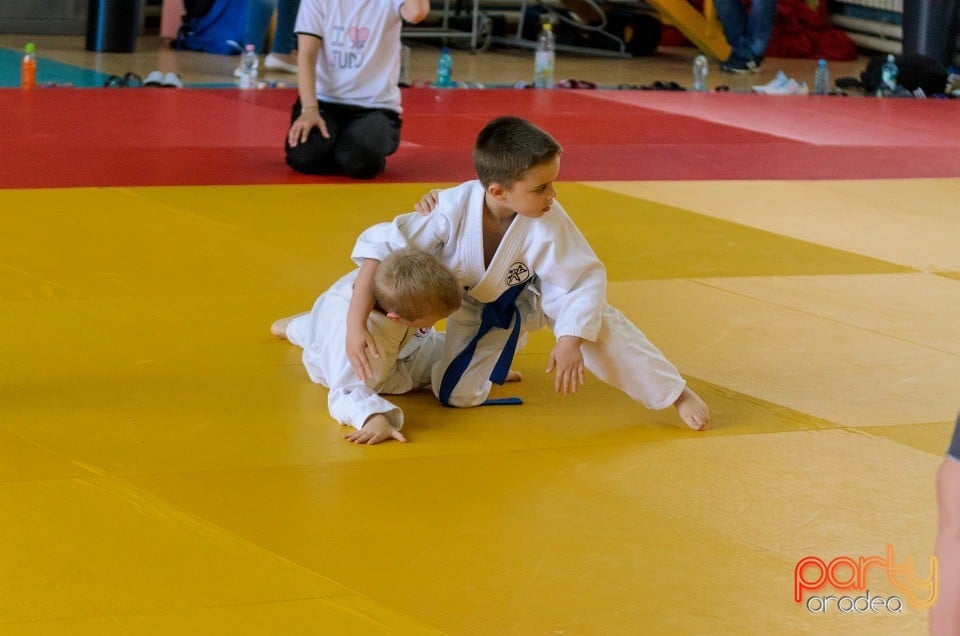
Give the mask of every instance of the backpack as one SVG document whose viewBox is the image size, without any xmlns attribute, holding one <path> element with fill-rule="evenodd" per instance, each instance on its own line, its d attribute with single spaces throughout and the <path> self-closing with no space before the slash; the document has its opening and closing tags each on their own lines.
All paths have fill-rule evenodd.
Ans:
<svg viewBox="0 0 960 636">
<path fill-rule="evenodd" d="M 181 50 L 191 50 L 222 54 L 237 54 L 241 52 L 240 42 L 244 40 L 247 20 L 248 2 L 237 0 L 184 0 L 185 12 L 176 39 L 171 43 L 172 47 Z"/>
<path fill-rule="evenodd" d="M 898 70 L 897 83 L 911 92 L 920 87 L 926 95 L 944 94 L 946 88 L 948 76 L 947 69 L 938 61 L 925 55 L 894 55 Z M 887 59 L 887 54 L 873 56 L 860 76 L 860 83 L 866 92 L 873 93 L 880 87 L 882 67 Z"/>
</svg>

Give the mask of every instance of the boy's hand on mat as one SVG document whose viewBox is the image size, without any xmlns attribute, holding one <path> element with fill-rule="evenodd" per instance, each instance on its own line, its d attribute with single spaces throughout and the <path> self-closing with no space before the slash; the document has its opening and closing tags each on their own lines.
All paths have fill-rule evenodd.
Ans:
<svg viewBox="0 0 960 636">
<path fill-rule="evenodd" d="M 288 135 L 288 142 L 291 147 L 297 146 L 298 144 L 306 141 L 312 129 L 316 126 L 324 138 L 329 138 L 329 133 L 325 122 L 322 117 L 319 110 L 315 108 L 307 108 L 301 112 L 299 116 L 291 125 Z"/>
<path fill-rule="evenodd" d="M 380 355 L 373 337 L 366 328 L 352 327 L 348 325 L 346 337 L 346 354 L 359 382 L 365 382 L 372 377 L 373 373 L 368 356 L 379 359 Z"/>
<path fill-rule="evenodd" d="M 366 444 L 371 445 L 391 439 L 394 439 L 402 443 L 407 443 L 406 439 L 400 431 L 391 425 L 385 416 L 381 414 L 375 414 L 369 418 L 359 431 L 344 435 L 344 439 L 357 444 Z"/>
<path fill-rule="evenodd" d="M 440 191 L 439 189 L 433 189 L 426 194 L 415 206 L 415 211 L 423 215 L 429 215 L 436 207 L 438 203 L 438 195 Z"/>
<path fill-rule="evenodd" d="M 556 371 L 555 382 L 555 391 L 566 396 L 574 393 L 584 385 L 585 378 L 584 373 L 584 362 L 580 347 L 582 339 L 574 336 L 561 336 L 550 355 L 546 373 Z"/>
</svg>

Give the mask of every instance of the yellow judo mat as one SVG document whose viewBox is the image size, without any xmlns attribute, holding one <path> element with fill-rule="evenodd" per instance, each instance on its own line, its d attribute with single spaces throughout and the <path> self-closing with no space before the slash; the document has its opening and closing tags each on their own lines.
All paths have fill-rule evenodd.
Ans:
<svg viewBox="0 0 960 636">
<path fill-rule="evenodd" d="M 608 267 L 608 300 L 632 319 L 679 369 L 712 409 L 711 430 L 699 434 L 684 427 L 672 409 L 652 413 L 592 377 L 576 396 L 556 396 L 544 371 L 552 336 L 539 331 L 514 361 L 525 380 L 494 392 L 523 397 L 524 406 L 444 409 L 427 392 L 401 396 L 409 444 L 351 445 L 326 412 L 326 389 L 309 381 L 295 347 L 269 335 L 271 321 L 309 308 L 318 294 L 352 267 L 348 252 L 361 229 L 407 210 L 434 184 L 0 190 L 0 317 L 0 635 L 249 634 L 657 635 L 924 634 L 936 519 L 934 481 L 960 402 L 960 222 L 955 203 L 960 180 L 900 181 L 560 183 L 559 198 Z M 876 557 L 872 570 L 857 572 L 860 557 Z"/>
</svg>

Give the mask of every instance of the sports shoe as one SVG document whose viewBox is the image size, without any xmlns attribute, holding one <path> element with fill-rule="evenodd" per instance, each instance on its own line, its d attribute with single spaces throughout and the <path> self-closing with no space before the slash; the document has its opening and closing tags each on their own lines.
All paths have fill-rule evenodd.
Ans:
<svg viewBox="0 0 960 636">
<path fill-rule="evenodd" d="M 802 81 L 800 82 L 791 79 L 788 85 L 786 94 L 795 95 L 808 95 L 809 93 L 808 87 L 806 83 Z"/>
<path fill-rule="evenodd" d="M 296 64 L 292 64 L 285 61 L 273 53 L 269 53 L 264 59 L 263 65 L 266 70 L 276 70 L 296 74 L 298 71 Z"/>
<path fill-rule="evenodd" d="M 778 73 L 778 77 L 772 82 L 767 85 L 753 87 L 755 92 L 770 95 L 805 95 L 809 94 L 808 87 L 805 82 L 799 82 L 794 79 L 784 77 L 787 81 L 776 81 L 780 78 Z"/>
<path fill-rule="evenodd" d="M 754 92 L 766 94 L 771 92 L 775 93 L 779 90 L 783 89 L 789 81 L 789 79 L 782 70 L 779 70 L 773 80 L 763 85 L 755 85 L 752 87 Z"/>
<path fill-rule="evenodd" d="M 749 72 L 756 73 L 760 73 L 760 62 L 754 59 L 746 60 L 732 56 L 726 60 L 720 63 L 719 67 L 722 72 L 737 74 L 744 74 Z"/>
<path fill-rule="evenodd" d="M 154 70 L 148 74 L 142 86 L 149 87 L 159 87 L 163 85 L 165 77 L 163 73 L 158 70 Z"/>
<path fill-rule="evenodd" d="M 181 79 L 178 74 L 172 72 L 168 72 L 163 76 L 163 80 L 161 84 L 162 87 L 171 88 L 183 88 L 183 84 Z"/>
</svg>

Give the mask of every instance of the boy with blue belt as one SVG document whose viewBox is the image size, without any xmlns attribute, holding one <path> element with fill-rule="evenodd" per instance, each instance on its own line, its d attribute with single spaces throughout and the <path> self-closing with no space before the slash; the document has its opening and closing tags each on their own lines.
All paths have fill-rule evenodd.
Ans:
<svg viewBox="0 0 960 636">
<path fill-rule="evenodd" d="M 396 249 L 412 245 L 437 256 L 457 277 L 465 291 L 462 306 L 448 318 L 444 351 L 432 374 L 434 394 L 447 406 L 468 407 L 485 403 L 492 384 L 506 379 L 513 352 L 522 345 L 524 334 L 548 324 L 558 341 L 549 358 L 547 372 L 555 372 L 555 390 L 564 395 L 576 392 L 583 383 L 585 368 L 652 410 L 675 406 L 682 420 L 692 429 L 702 430 L 709 421 L 708 408 L 661 353 L 627 318 L 607 304 L 605 268 L 555 197 L 561 150 L 555 139 L 526 120 L 502 116 L 487 124 L 477 138 L 473 158 L 479 179 L 438 193 L 436 209 L 427 215 L 410 213 L 366 230 L 357 242 L 352 255 L 360 267 L 348 316 L 347 355 L 359 378 L 365 377 L 379 352 L 364 326 L 373 302 L 369 284 L 380 260 Z"/>
</svg>

